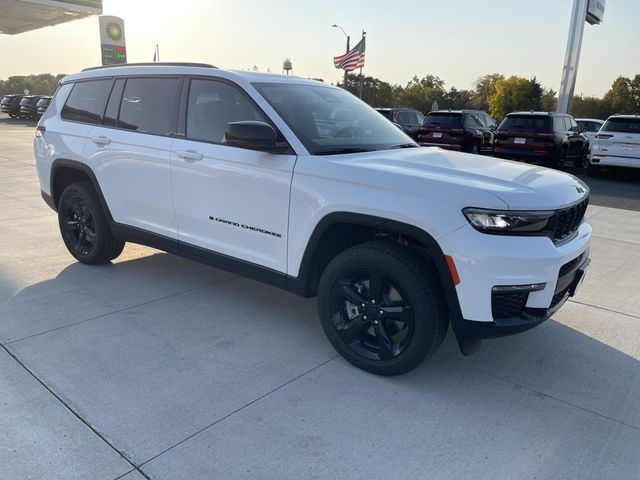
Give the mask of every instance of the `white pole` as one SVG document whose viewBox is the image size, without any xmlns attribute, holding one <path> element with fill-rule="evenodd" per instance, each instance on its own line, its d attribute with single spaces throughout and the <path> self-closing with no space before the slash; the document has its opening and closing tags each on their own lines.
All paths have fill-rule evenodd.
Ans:
<svg viewBox="0 0 640 480">
<path fill-rule="evenodd" d="M 574 0 L 569 33 L 564 63 L 556 111 L 562 113 L 570 113 L 572 106 L 582 41 L 586 19 L 588 0 Z"/>
</svg>

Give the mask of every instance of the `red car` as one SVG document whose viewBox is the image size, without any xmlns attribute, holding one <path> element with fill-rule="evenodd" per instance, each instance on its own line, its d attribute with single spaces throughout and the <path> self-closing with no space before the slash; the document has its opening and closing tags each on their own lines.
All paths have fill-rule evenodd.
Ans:
<svg viewBox="0 0 640 480">
<path fill-rule="evenodd" d="M 539 162 L 558 168 L 562 167 L 567 160 L 572 161 L 575 167 L 583 167 L 589 148 L 589 142 L 574 118 L 566 114 L 551 112 L 515 112 L 507 115 L 497 129 L 494 140 L 494 155 L 501 158 Z"/>
<path fill-rule="evenodd" d="M 493 138 L 496 127 L 496 121 L 485 112 L 474 110 L 444 110 L 430 112 L 420 128 L 415 131 L 414 138 L 421 146 L 438 146 L 446 149 L 463 151 L 476 154 L 492 152 Z"/>
</svg>

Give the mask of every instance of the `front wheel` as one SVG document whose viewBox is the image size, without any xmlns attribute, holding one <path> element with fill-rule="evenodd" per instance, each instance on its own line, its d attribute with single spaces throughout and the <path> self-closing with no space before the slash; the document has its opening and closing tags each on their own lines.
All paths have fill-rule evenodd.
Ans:
<svg viewBox="0 0 640 480">
<path fill-rule="evenodd" d="M 388 242 L 369 242 L 352 247 L 337 255 L 325 269 L 320 280 L 318 295 L 318 308 L 323 329 L 335 349 L 348 361 L 361 369 L 380 375 L 397 375 L 410 371 L 435 352 L 442 342 L 448 326 L 448 319 L 443 295 L 434 267 L 425 264 L 424 260 L 406 247 Z"/>
<path fill-rule="evenodd" d="M 87 182 L 79 182 L 66 187 L 60 197 L 58 208 L 58 217 L 60 230 L 66 247 L 73 256 L 79 261 L 86 264 L 97 264 L 111 261 L 121 253 L 124 247 L 124 242 L 117 240 L 113 237 L 106 217 L 101 207 L 96 193 L 91 183 Z"/>
</svg>

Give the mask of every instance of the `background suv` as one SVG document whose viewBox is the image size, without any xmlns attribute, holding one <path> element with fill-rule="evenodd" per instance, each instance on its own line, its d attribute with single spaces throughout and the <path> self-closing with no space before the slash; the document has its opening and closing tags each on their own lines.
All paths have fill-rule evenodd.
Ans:
<svg viewBox="0 0 640 480">
<path fill-rule="evenodd" d="M 596 136 L 591 147 L 590 158 L 588 166 L 588 174 L 594 176 L 599 174 L 601 166 L 612 167 L 623 167 L 640 168 L 640 115 L 614 115 L 609 117 Z"/>
<path fill-rule="evenodd" d="M 11 118 L 17 118 L 20 114 L 20 102 L 24 95 L 5 95 L 0 102 L 0 109 L 3 113 L 7 113 Z"/>
<path fill-rule="evenodd" d="M 581 129 L 582 133 L 587 136 L 591 145 L 596 135 L 602 126 L 604 125 L 605 121 L 599 119 L 583 118 L 576 118 L 575 120 Z"/>
<path fill-rule="evenodd" d="M 37 104 L 41 97 L 37 95 L 27 95 L 22 98 L 20 102 L 20 117 L 34 119 L 37 117 Z"/>
<path fill-rule="evenodd" d="M 424 146 L 437 146 L 454 150 L 459 150 L 471 153 L 491 153 L 493 149 L 493 140 L 496 122 L 490 115 L 483 111 L 467 110 L 449 111 L 433 111 L 428 114 L 421 127 L 415 131 L 414 137 L 418 143 Z"/>
<path fill-rule="evenodd" d="M 46 109 L 50 103 L 52 97 L 48 96 L 43 96 L 38 101 L 36 105 L 36 113 L 38 118 L 42 116 L 46 110 Z"/>
<path fill-rule="evenodd" d="M 587 137 L 581 133 L 581 130 L 574 118 L 569 115 L 552 112 L 515 112 L 507 115 L 500 124 L 496 132 L 494 142 L 494 155 L 502 158 L 542 162 L 555 167 L 562 167 L 567 160 L 573 161 L 575 167 L 581 167 L 588 152 L 589 143 Z"/>
<path fill-rule="evenodd" d="M 392 122 L 400 126 L 405 133 L 412 135 L 416 128 L 418 128 L 422 123 L 424 119 L 424 115 L 420 112 L 416 110 L 407 108 L 377 108 L 376 110 L 386 118 Z"/>
</svg>

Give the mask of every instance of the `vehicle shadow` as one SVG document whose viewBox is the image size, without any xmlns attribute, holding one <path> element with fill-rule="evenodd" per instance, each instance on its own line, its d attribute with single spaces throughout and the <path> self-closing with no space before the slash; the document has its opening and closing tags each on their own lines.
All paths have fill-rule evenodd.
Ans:
<svg viewBox="0 0 640 480">
<path fill-rule="evenodd" d="M 93 322 L 106 322 L 109 312 L 158 300 L 167 303 L 162 313 L 170 317 L 181 317 L 180 307 L 164 297 L 178 299 L 181 294 L 222 282 L 229 284 L 228 288 L 212 289 L 196 299 L 201 304 L 185 322 L 191 321 L 203 328 L 206 324 L 197 312 L 216 312 L 220 305 L 233 305 L 236 315 L 251 314 L 255 312 L 278 312 L 278 319 L 272 325 L 267 314 L 257 328 L 246 332 L 245 342 L 256 342 L 271 329 L 287 326 L 281 345 L 272 345 L 273 351 L 281 352 L 293 337 L 309 335 L 310 329 L 315 330 L 318 337 L 308 348 L 318 348 L 317 355 L 328 350 L 318 321 L 314 299 L 304 299 L 285 291 L 164 253 L 156 253 L 101 266 L 88 266 L 73 262 L 54 277 L 15 292 L 9 273 L 0 268 L 0 293 L 0 309 L 11 315 L 0 315 L 0 334 L 4 339 L 13 328 L 13 338 L 59 328 L 94 316 Z M 640 350 L 639 343 L 620 340 L 633 333 L 623 330 L 629 325 L 614 325 L 617 320 L 606 318 L 619 337 L 605 343 L 553 319 L 530 331 L 515 336 L 485 341 L 479 353 L 470 357 L 461 356 L 451 330 L 436 356 L 446 359 L 452 370 L 467 373 L 472 372 L 480 378 L 495 377 L 613 417 L 626 416 L 628 422 L 640 428 L 640 364 L 634 356 Z M 442 378 L 433 368 L 438 362 L 431 359 L 409 374 L 386 380 L 398 387 L 419 383 L 446 390 L 457 385 Z M 570 302 L 555 316 L 560 319 L 591 315 L 590 321 L 601 321 L 596 310 Z M 142 309 L 132 322 L 153 322 Z M 188 346 L 181 344 L 165 346 L 182 350 L 181 355 L 189 356 Z M 22 334 L 16 333 L 26 322 L 27 328 Z M 610 345 L 626 345 L 625 352 Z M 211 364 L 211 375 L 216 375 L 216 366 Z M 487 399 L 500 403 L 501 397 Z M 153 308 L 148 315 L 158 314 Z M 344 369 L 353 368 L 344 362 Z M 193 330 L 194 339 L 200 336 Z M 166 323 L 158 322 L 159 329 Z M 292 357 L 291 362 L 300 360 Z"/>
</svg>

